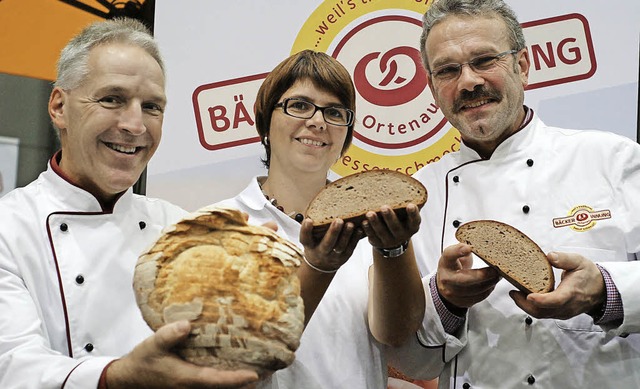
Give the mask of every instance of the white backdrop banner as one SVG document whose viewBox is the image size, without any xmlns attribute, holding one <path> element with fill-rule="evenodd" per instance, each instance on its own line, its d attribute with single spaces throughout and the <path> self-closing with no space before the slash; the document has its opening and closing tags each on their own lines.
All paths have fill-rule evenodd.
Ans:
<svg viewBox="0 0 640 389">
<path fill-rule="evenodd" d="M 17 173 L 19 150 L 19 139 L 17 138 L 0 136 L 0 197 L 12 190 L 16 187 Z"/>
<path fill-rule="evenodd" d="M 409 174 L 459 147 L 459 134 L 446 120 L 431 96 L 420 60 L 418 42 L 421 31 L 421 18 L 432 0 L 338 0 L 328 1 L 182 0 L 156 2 L 155 33 L 166 61 L 168 104 L 162 142 L 148 169 L 147 193 L 151 196 L 164 198 L 190 210 L 233 196 L 243 189 L 254 175 L 266 173 L 260 161 L 264 153 L 254 126 L 253 106 L 258 88 L 270 70 L 289 55 L 307 48 L 325 52 L 338 59 L 351 72 L 357 92 L 357 113 L 353 144 L 344 157 L 335 164 L 330 174 L 331 179 L 369 169 L 393 169 Z M 579 0 L 543 0 L 528 2 L 511 0 L 511 4 L 522 23 L 532 64 L 525 103 L 534 109 L 547 124 L 570 128 L 608 130 L 636 140 L 637 124 L 640 17 L 640 0 L 616 0 L 607 3 Z"/>
</svg>

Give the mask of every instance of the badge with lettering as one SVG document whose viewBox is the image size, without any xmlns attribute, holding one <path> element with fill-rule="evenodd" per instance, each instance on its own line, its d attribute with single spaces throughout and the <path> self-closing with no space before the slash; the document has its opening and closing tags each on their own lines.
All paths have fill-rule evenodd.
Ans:
<svg viewBox="0 0 640 389">
<path fill-rule="evenodd" d="M 557 228 L 568 227 L 575 231 L 580 231 L 578 232 L 586 231 L 592 228 L 596 225 L 596 221 L 611 218 L 611 210 L 595 210 L 591 207 L 586 205 L 580 205 L 571 209 L 566 217 L 554 218 L 553 223 L 554 227 Z"/>
</svg>

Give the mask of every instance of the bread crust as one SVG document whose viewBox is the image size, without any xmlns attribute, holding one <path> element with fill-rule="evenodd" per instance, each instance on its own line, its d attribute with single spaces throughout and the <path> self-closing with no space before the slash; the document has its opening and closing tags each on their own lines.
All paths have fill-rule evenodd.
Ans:
<svg viewBox="0 0 640 389">
<path fill-rule="evenodd" d="M 392 208 L 401 219 L 406 217 L 406 205 L 412 203 L 422 208 L 426 202 L 428 197 L 427 189 L 416 179 L 408 175 L 391 170 L 371 170 L 357 173 L 343 177 L 325 186 L 310 203 L 305 212 L 305 216 L 312 219 L 314 224 L 314 235 L 318 236 L 323 235 L 333 220 L 339 218 L 347 222 L 351 222 L 358 226 L 365 218 L 366 213 L 370 211 L 379 212 L 383 205 L 387 205 Z"/>
<path fill-rule="evenodd" d="M 536 243 L 523 233 L 514 227 L 496 220 L 478 220 L 459 225 L 455 235 L 460 242 L 472 245 L 472 252 L 489 265 L 495 268 L 503 277 L 520 290 L 526 293 L 546 293 L 553 290 L 555 282 L 553 270 L 545 254 Z"/>
<path fill-rule="evenodd" d="M 140 256 L 135 269 L 133 285 L 137 301 L 144 319 L 154 331 L 167 323 L 184 319 L 191 320 L 192 330 L 189 339 L 176 350 L 184 358 L 196 364 L 225 369 L 249 368 L 261 374 L 286 367 L 294 361 L 294 352 L 298 347 L 304 324 L 304 310 L 296 270 L 302 259 L 302 251 L 266 227 L 247 225 L 241 212 L 230 209 L 208 207 L 196 211 L 165 231 L 152 247 Z"/>
</svg>

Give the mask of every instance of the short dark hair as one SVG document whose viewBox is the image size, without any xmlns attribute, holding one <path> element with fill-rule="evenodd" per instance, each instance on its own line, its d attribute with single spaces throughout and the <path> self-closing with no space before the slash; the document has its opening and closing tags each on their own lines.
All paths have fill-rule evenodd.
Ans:
<svg viewBox="0 0 640 389">
<path fill-rule="evenodd" d="M 265 166 L 269 169 L 271 149 L 265 138 L 269 135 L 271 118 L 274 108 L 284 93 L 299 80 L 309 80 L 320 89 L 335 95 L 346 108 L 356 111 L 355 104 L 356 99 L 355 90 L 351 76 L 342 64 L 328 54 L 307 49 L 292 55 L 277 65 L 265 79 L 258 91 L 254 109 L 256 128 L 266 152 L 266 158 L 262 160 Z M 351 144 L 354 124 L 348 127 L 347 135 L 341 153 L 344 153 Z"/>
</svg>

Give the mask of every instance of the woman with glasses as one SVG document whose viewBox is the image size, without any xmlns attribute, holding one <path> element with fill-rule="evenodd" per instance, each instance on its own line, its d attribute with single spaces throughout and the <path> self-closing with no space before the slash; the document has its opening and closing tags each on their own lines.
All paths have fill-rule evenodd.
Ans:
<svg viewBox="0 0 640 389">
<path fill-rule="evenodd" d="M 355 120 L 355 89 L 348 71 L 335 59 L 324 53 L 305 50 L 286 58 L 267 76 L 259 90 L 254 108 L 257 129 L 266 153 L 263 163 L 268 170 L 267 176 L 255 177 L 243 191 L 233 198 L 217 203 L 248 213 L 252 224 L 277 223 L 279 234 L 304 248 L 306 260 L 298 270 L 305 307 L 305 330 L 293 365 L 270 376 L 260 387 L 281 388 L 386 388 L 386 361 L 382 352 L 384 347 L 370 336 L 367 325 L 368 270 L 372 262 L 372 248 L 365 241 L 355 249 L 359 241 L 366 236 L 362 229 L 339 219 L 333 221 L 325 236 L 320 241 L 312 237 L 312 221 L 304 218 L 303 213 L 312 199 L 328 182 L 327 178 L 330 167 L 342 156 L 351 143 Z M 371 228 L 367 228 L 370 242 L 385 242 L 384 247 L 396 247 L 407 241 L 418 228 L 420 221 L 417 206 L 408 206 L 409 221 L 392 233 L 385 222 L 396 217 L 394 212 L 379 218 L 373 212 L 367 220 Z M 414 272 L 416 284 L 421 288 L 420 280 L 411 250 L 410 254 L 390 259 L 399 271 Z"/>
</svg>

